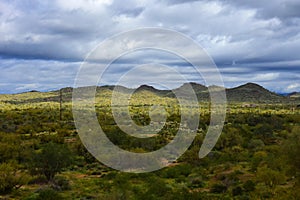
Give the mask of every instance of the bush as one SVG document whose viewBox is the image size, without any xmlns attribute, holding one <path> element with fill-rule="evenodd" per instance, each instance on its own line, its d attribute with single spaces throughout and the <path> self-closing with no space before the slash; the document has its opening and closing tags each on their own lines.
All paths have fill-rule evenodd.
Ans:
<svg viewBox="0 0 300 200">
<path fill-rule="evenodd" d="M 12 163 L 2 163 L 4 164 L 0 164 L 0 193 L 4 194 L 5 193 L 9 193 L 11 190 L 20 188 L 22 185 L 27 184 L 27 183 L 29 180 L 29 176 L 21 172 L 18 172 L 18 167 L 16 164 Z"/>
<path fill-rule="evenodd" d="M 246 192 L 250 192 L 255 190 L 255 184 L 252 180 L 248 180 L 243 184 L 243 188 Z"/>
<path fill-rule="evenodd" d="M 143 199 L 165 199 L 163 198 L 171 194 L 171 188 L 167 186 L 167 185 L 164 180 L 162 180 L 159 178 L 151 178 L 151 179 L 148 184 L 148 190 L 144 195 Z"/>
<path fill-rule="evenodd" d="M 296 175 L 300 173 L 300 155 L 299 157 L 300 151 L 300 127 L 298 126 L 296 126 L 292 131 L 291 136 L 284 142 L 282 150 L 283 153 L 285 158 L 286 158 L 287 162 L 290 166 L 291 170 L 293 171 L 295 176 L 300 180 L 299 176 Z"/>
<path fill-rule="evenodd" d="M 203 180 L 202 181 L 202 177 L 196 177 L 191 179 L 189 184 L 188 185 L 189 188 L 201 188 L 205 186 L 205 184 Z"/>
<path fill-rule="evenodd" d="M 271 188 L 275 187 L 277 185 L 282 184 L 285 179 L 285 177 L 281 172 L 273 170 L 269 168 L 265 167 L 259 167 L 257 173 L 257 179 L 262 182 L 266 185 L 270 187 Z"/>
<path fill-rule="evenodd" d="M 248 145 L 248 148 L 254 151 L 259 151 L 263 150 L 263 149 L 265 146 L 264 142 L 260 139 L 254 139 L 250 140 L 250 141 Z"/>
<path fill-rule="evenodd" d="M 56 190 L 62 191 L 63 190 L 67 190 L 71 189 L 70 185 L 69 180 L 68 181 L 65 177 L 61 176 L 56 176 L 55 178 L 54 176 L 52 188 Z"/>
<path fill-rule="evenodd" d="M 35 196 L 37 197 L 32 199 L 36 200 L 55 200 L 62 199 L 61 195 L 56 191 L 50 188 L 45 188 L 38 191 L 38 196 Z"/>
<path fill-rule="evenodd" d="M 20 135 L 5 133 L 1 133 L 0 131 L 0 162 L 6 162 L 14 160 L 20 161 L 23 159 L 25 155 L 23 154 L 27 151 L 24 151 L 24 145 L 19 136 Z"/>
<path fill-rule="evenodd" d="M 238 186 L 232 189 L 232 195 L 234 196 L 238 196 L 242 194 L 243 192 L 242 188 L 239 186 Z"/>
<path fill-rule="evenodd" d="M 190 174 L 192 169 L 191 165 L 187 164 L 181 164 L 176 166 L 170 167 L 169 167 L 165 169 L 161 172 L 161 176 L 165 178 L 176 178 L 180 176 L 182 176 L 186 177 Z"/>
<path fill-rule="evenodd" d="M 213 184 L 210 190 L 211 193 L 225 193 L 227 191 L 227 187 L 225 185 L 218 183 L 214 184 Z"/>
<path fill-rule="evenodd" d="M 37 176 L 33 176 L 32 179 L 27 183 L 30 184 L 40 184 L 38 185 L 46 184 L 48 181 L 45 176 L 39 175 Z"/>
</svg>

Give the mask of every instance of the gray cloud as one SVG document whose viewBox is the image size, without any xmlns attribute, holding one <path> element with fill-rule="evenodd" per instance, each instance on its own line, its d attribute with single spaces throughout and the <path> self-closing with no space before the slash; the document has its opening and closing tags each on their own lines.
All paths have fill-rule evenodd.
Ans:
<svg viewBox="0 0 300 200">
<path fill-rule="evenodd" d="M 1 69 L 0 78 L 0 93 L 10 93 L 26 91 L 32 90 L 36 90 L 47 91 L 67 86 L 72 86 L 76 75 L 76 71 L 79 69 L 80 63 L 76 62 L 71 62 L 36 60 L 21 60 L 1 59 L 0 62 Z"/>
<path fill-rule="evenodd" d="M 233 4 L 239 8 L 252 8 L 257 10 L 257 14 L 259 17 L 268 18 L 272 18 L 277 17 L 281 19 L 286 20 L 292 18 L 299 18 L 300 16 L 299 10 L 300 8 L 300 2 L 297 0 L 274 0 L 271 2 L 267 0 L 254 1 L 248 0 L 238 1 L 240 0 L 226 0 L 222 1 L 219 2 L 221 2 Z"/>
<path fill-rule="evenodd" d="M 277 91 L 300 90 L 299 81 L 300 53 L 300 2 L 296 0 L 252 1 L 248 0 L 244 1 L 231 0 L 217 1 L 195 0 L 187 1 L 146 1 L 130 0 L 125 3 L 120 0 L 114 0 L 94 1 L 90 0 L 50 1 L 16 1 L 2 0 L 0 4 L 0 46 L 1 92 L 14 91 L 24 91 L 30 88 L 45 90 L 62 86 L 71 86 L 80 63 L 92 49 L 106 38 L 123 31 L 143 27 L 162 27 L 176 30 L 185 34 L 192 38 L 205 48 L 217 64 L 224 77 L 225 84 L 231 86 L 253 80 Z M 167 64 L 179 69 L 182 73 L 189 74 L 191 80 L 195 78 L 189 70 L 188 65 L 179 59 L 157 53 L 141 53 L 126 57 L 114 65 L 110 72 L 110 79 L 106 83 L 112 82 L 117 78 L 116 74 L 124 73 L 135 64 L 144 64 L 148 62 Z M 54 74 L 57 78 L 52 80 L 49 74 Z M 170 41 L 176 45 L 175 41 Z"/>
</svg>

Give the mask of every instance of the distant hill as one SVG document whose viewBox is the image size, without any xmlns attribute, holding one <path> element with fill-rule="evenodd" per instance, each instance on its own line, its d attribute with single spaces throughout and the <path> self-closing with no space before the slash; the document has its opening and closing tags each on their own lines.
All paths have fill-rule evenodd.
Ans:
<svg viewBox="0 0 300 200">
<path fill-rule="evenodd" d="M 227 98 L 229 101 L 242 102 L 280 102 L 286 99 L 282 96 L 270 91 L 259 85 L 254 83 L 248 83 L 234 88 L 226 89 Z"/>
<path fill-rule="evenodd" d="M 184 97 L 185 96 L 187 96 L 187 98 L 190 94 L 189 88 L 192 87 L 196 95 L 199 100 L 208 100 L 209 96 L 208 89 L 207 87 L 201 84 L 196 83 L 192 82 L 190 83 L 185 83 L 181 86 L 180 87 L 173 90 L 174 92 L 168 94 L 169 97 L 173 97 L 175 96 L 174 93 L 179 94 Z"/>
<path fill-rule="evenodd" d="M 285 101 L 287 98 L 284 97 L 268 90 L 257 84 L 253 83 L 248 83 L 237 87 L 231 88 L 226 89 L 219 86 L 215 86 L 215 85 L 207 87 L 203 85 L 195 83 L 190 83 L 190 84 L 194 90 L 197 96 L 200 101 L 204 101 L 209 100 L 209 91 L 213 92 L 217 92 L 223 89 L 225 89 L 227 100 L 231 102 L 253 102 L 257 103 L 280 102 Z M 174 90 L 182 90 L 184 91 L 188 86 L 185 84 Z"/>
<path fill-rule="evenodd" d="M 121 92 L 126 93 L 130 93 L 134 91 L 134 89 L 128 88 L 123 86 L 117 85 L 106 85 L 104 86 L 97 86 L 97 92 L 106 91 L 104 90 L 109 90 L 114 91 L 112 90 L 116 89 Z"/>
<path fill-rule="evenodd" d="M 226 89 L 226 88 L 220 86 L 212 85 L 213 86 L 209 86 L 208 89 L 211 91 L 215 91 L 215 92 Z"/>
<path fill-rule="evenodd" d="M 171 94 L 171 90 L 161 90 L 157 89 L 152 86 L 146 85 L 142 85 L 136 89 L 135 92 L 136 93 L 147 91 L 147 92 L 151 92 L 157 95 L 162 96 L 167 96 L 170 92 Z"/>
<path fill-rule="evenodd" d="M 191 85 L 199 101 L 209 101 L 209 91 L 213 92 L 217 92 L 221 90 L 221 89 L 225 89 L 228 102 L 242 102 L 265 103 L 276 103 L 283 102 L 300 101 L 300 92 L 295 92 L 285 95 L 280 95 L 270 91 L 259 85 L 254 83 L 249 83 L 232 88 L 223 88 L 219 86 L 211 86 L 207 87 L 201 84 L 192 82 L 190 83 L 186 83 L 179 87 L 175 89 L 171 90 L 160 90 L 148 85 L 142 85 L 135 89 L 122 86 L 118 85 L 114 86 L 115 85 L 98 86 L 96 87 L 97 95 L 105 94 L 105 96 L 109 98 L 112 91 L 116 88 L 118 88 L 118 91 L 122 93 L 130 93 L 134 92 L 137 96 L 140 93 L 146 94 L 144 93 L 153 94 L 162 97 L 167 97 L 171 98 L 175 97 L 175 93 L 180 94 L 183 96 L 189 97 L 189 89 Z M 17 104 L 36 102 L 59 102 L 60 98 L 60 92 L 62 92 L 62 98 L 64 102 L 72 101 L 72 92 L 74 89 L 70 87 L 62 88 L 62 89 L 49 92 L 41 92 L 33 91 L 19 94 L 11 95 L 5 95 L 5 100 L 0 100 L 8 103 Z M 95 89 L 95 87 L 90 86 L 81 88 L 84 90 L 88 88 L 91 89 Z"/>
<path fill-rule="evenodd" d="M 300 92 L 291 92 L 293 93 L 289 93 L 287 96 L 287 97 L 294 98 L 300 98 Z"/>
</svg>

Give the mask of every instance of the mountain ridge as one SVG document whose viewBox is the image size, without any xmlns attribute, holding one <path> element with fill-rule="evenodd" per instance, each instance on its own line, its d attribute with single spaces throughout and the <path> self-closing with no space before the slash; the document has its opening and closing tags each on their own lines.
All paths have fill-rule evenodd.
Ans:
<svg viewBox="0 0 300 200">
<path fill-rule="evenodd" d="M 188 95 L 190 92 L 186 91 L 192 87 L 199 101 L 206 101 L 210 98 L 209 92 L 217 92 L 223 89 L 225 90 L 228 101 L 233 102 L 261 102 L 265 103 L 274 102 L 280 102 L 289 100 L 294 97 L 294 99 L 298 99 L 298 93 L 292 93 L 295 95 L 286 97 L 271 91 L 256 83 L 249 82 L 235 87 L 229 88 L 225 88 L 221 86 L 217 86 L 215 85 L 211 86 L 207 86 L 194 82 L 189 82 L 183 84 L 179 87 L 172 90 L 165 90 L 157 89 L 153 86 L 144 84 L 140 86 L 135 89 L 122 86 L 120 86 L 126 88 L 132 92 L 136 93 L 145 92 L 150 92 L 160 96 L 167 97 L 175 97 L 174 93 L 178 92 L 182 95 Z M 97 88 L 101 88 L 104 86 L 97 86 Z M 113 86 L 109 89 L 113 90 Z"/>
<path fill-rule="evenodd" d="M 248 83 L 232 88 L 226 89 L 226 94 L 228 99 L 232 101 L 243 102 L 247 101 L 252 102 L 262 102 L 275 101 L 279 101 L 284 100 L 284 97 L 280 95 L 270 91 L 262 86 L 258 84 L 254 83 Z"/>
<path fill-rule="evenodd" d="M 226 88 L 219 86 L 214 85 L 212 86 L 206 86 L 198 83 L 192 82 L 182 84 L 180 87 L 171 90 L 157 89 L 153 86 L 144 84 L 136 88 L 129 88 L 124 86 L 118 85 L 91 86 L 82 87 L 82 89 L 87 88 L 96 89 L 97 93 L 100 93 L 104 91 L 112 91 L 117 88 L 118 91 L 124 93 L 133 93 L 137 94 L 143 92 L 149 92 L 162 97 L 167 97 L 174 98 L 175 94 L 186 95 L 188 96 L 190 94 L 189 89 L 192 87 L 199 101 L 208 101 L 210 98 L 209 90 L 211 92 L 217 92 L 224 89 L 226 93 L 227 99 L 230 102 L 248 102 L 263 103 L 282 102 L 294 100 L 300 100 L 300 92 L 294 92 L 289 94 L 285 96 L 272 92 L 269 90 L 258 84 L 249 82 L 235 87 L 230 88 Z M 75 89 L 71 87 L 67 87 L 52 91 L 40 93 L 53 93 L 57 95 L 36 100 L 41 102 L 44 101 L 59 101 L 60 92 L 62 92 L 64 97 L 65 101 L 71 101 L 72 97 L 72 91 Z M 26 92 L 23 94 L 33 92 L 39 92 L 35 90 L 33 91 Z"/>
</svg>

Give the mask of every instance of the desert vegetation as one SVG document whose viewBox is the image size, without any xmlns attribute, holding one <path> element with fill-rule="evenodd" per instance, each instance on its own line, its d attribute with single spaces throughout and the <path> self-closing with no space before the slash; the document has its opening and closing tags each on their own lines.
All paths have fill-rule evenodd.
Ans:
<svg viewBox="0 0 300 200">
<path fill-rule="evenodd" d="M 63 101 L 61 110 L 59 103 L 60 98 L 58 91 L 44 93 L 37 92 L 9 95 L 0 95 L 0 198 L 7 199 L 154 199 L 294 199 L 300 199 L 300 162 L 299 158 L 300 150 L 300 112 L 295 105 L 299 104 L 297 99 L 287 100 L 272 94 L 276 101 L 266 101 L 261 96 L 262 102 L 244 101 L 237 99 L 228 102 L 227 115 L 222 134 L 212 152 L 206 158 L 198 159 L 198 153 L 210 122 L 209 102 L 200 100 L 200 117 L 197 135 L 189 149 L 175 162 L 163 169 L 149 173 L 136 174 L 120 172 L 109 168 L 97 161 L 85 148 L 79 138 L 72 116 L 71 89 L 64 89 L 62 97 Z M 96 110 L 99 123 L 111 141 L 120 147 L 129 151 L 138 152 L 144 152 L 156 150 L 170 142 L 177 132 L 180 121 L 180 114 L 178 110 L 178 102 L 170 94 L 146 90 L 142 90 L 134 94 L 130 102 L 130 110 L 133 120 L 140 126 L 149 124 L 150 119 L 148 110 L 152 105 L 159 104 L 165 107 L 168 113 L 167 122 L 157 136 L 146 139 L 135 138 L 122 132 L 114 120 L 110 106 L 111 88 L 107 87 L 99 90 L 96 97 Z"/>
</svg>

